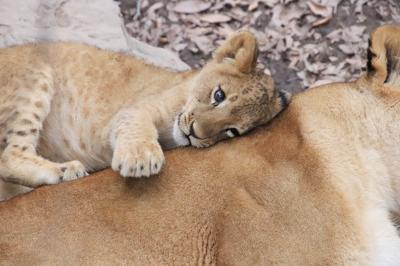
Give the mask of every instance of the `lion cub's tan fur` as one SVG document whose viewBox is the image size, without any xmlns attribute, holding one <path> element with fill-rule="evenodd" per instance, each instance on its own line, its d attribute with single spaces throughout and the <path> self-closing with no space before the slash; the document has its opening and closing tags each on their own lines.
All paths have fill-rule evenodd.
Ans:
<svg viewBox="0 0 400 266">
<path fill-rule="evenodd" d="M 5 180 L 33 187 L 83 177 L 87 172 L 111 166 L 123 176 L 128 177 L 148 176 L 159 172 L 164 162 L 162 149 L 191 144 L 197 147 L 206 147 L 233 134 L 229 130 L 233 128 L 239 135 L 268 121 L 283 109 L 287 95 L 277 91 L 270 77 L 257 72 L 254 67 L 257 59 L 257 42 L 249 32 L 239 32 L 226 41 L 216 52 L 215 58 L 200 71 L 177 73 L 146 64 L 127 55 L 105 51 L 97 48 L 78 44 L 60 43 L 34 44 L 8 48 L 0 50 L 0 122 L 1 154 L 0 176 Z M 227 98 L 218 106 L 211 101 L 216 88 L 222 88 Z"/>
</svg>

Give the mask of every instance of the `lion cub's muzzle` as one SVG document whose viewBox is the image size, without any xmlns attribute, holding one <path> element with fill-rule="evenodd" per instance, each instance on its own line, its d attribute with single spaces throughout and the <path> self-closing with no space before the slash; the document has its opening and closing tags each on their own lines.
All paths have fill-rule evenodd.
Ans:
<svg viewBox="0 0 400 266">
<path fill-rule="evenodd" d="M 212 145 L 218 141 L 218 137 L 204 137 L 200 136 L 196 133 L 195 126 L 195 121 L 193 115 L 190 113 L 181 113 L 178 117 L 178 125 L 180 129 L 185 136 L 188 140 L 190 145 L 195 147 L 202 148 L 207 147 Z"/>
</svg>

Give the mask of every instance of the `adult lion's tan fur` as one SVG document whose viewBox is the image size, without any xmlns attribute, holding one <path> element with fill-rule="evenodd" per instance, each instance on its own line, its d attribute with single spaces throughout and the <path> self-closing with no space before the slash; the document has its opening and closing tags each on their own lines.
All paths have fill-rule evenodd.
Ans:
<svg viewBox="0 0 400 266">
<path fill-rule="evenodd" d="M 200 152 L 193 149 L 175 150 L 165 154 L 169 163 L 161 175 L 150 179 L 123 183 L 113 171 L 106 170 L 82 180 L 39 189 L 29 194 L 0 204 L 0 258 L 7 264 L 89 264 L 185 265 L 398 265 L 400 258 L 400 239 L 390 218 L 390 212 L 398 213 L 400 198 L 400 139 L 400 86 L 395 82 L 398 60 L 395 56 L 380 62 L 392 61 L 391 65 L 380 63 L 375 59 L 399 53 L 400 46 L 392 41 L 400 39 L 400 27 L 381 27 L 372 34 L 372 50 L 368 73 L 355 82 L 330 84 L 309 90 L 296 96 L 285 112 L 268 126 L 240 139 L 222 143 L 212 148 Z M 381 37 L 387 31 L 391 31 L 390 38 L 381 41 Z M 382 42 L 386 44 L 377 49 L 376 42 Z"/>
</svg>

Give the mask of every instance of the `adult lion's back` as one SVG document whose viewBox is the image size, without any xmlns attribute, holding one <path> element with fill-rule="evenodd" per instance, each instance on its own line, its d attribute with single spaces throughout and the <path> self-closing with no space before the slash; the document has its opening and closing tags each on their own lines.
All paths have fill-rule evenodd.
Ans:
<svg viewBox="0 0 400 266">
<path fill-rule="evenodd" d="M 360 229 L 350 205 L 344 199 L 346 195 L 332 179 L 325 178 L 328 173 L 319 157 L 311 139 L 307 139 L 303 119 L 307 119 L 302 102 L 303 97 L 312 97 L 312 94 L 295 98 L 299 105 L 294 104 L 268 128 L 259 129 L 249 136 L 199 152 L 192 149 L 176 150 L 167 153 L 168 164 L 161 175 L 147 180 L 137 180 L 127 183 L 122 182 L 117 174 L 107 170 L 82 180 L 53 187 L 43 187 L 23 197 L 16 198 L 0 205 L 0 213 L 5 219 L 0 229 L 2 253 L 10 261 L 18 257 L 20 264 L 33 262 L 55 264 L 73 264 L 120 263 L 160 265 L 174 263 L 182 265 L 197 262 L 208 264 L 223 263 L 231 265 L 270 264 L 291 264 L 344 263 L 350 260 L 363 260 Z"/>
</svg>

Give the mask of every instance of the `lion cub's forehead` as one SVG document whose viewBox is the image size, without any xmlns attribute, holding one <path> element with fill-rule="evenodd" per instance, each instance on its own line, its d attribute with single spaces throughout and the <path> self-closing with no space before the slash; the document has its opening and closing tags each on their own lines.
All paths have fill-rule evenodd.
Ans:
<svg viewBox="0 0 400 266">
<path fill-rule="evenodd" d="M 266 98 L 264 97 L 270 98 L 274 95 L 275 89 L 273 79 L 269 76 L 261 72 L 255 72 L 247 74 L 239 73 L 238 72 L 226 67 L 213 67 L 202 71 L 201 79 L 197 84 L 200 93 L 204 93 L 204 90 L 216 89 L 215 88 L 220 85 L 226 94 L 237 94 L 241 98 L 247 99 L 253 102 L 257 99 Z"/>
<path fill-rule="evenodd" d="M 243 84 L 241 89 L 240 92 L 243 97 L 253 101 L 259 100 L 262 98 L 266 99 L 265 98 L 269 99 L 272 98 L 275 92 L 275 88 L 274 83 L 271 77 L 264 75 L 252 75 L 248 80 L 248 81 Z"/>
</svg>

